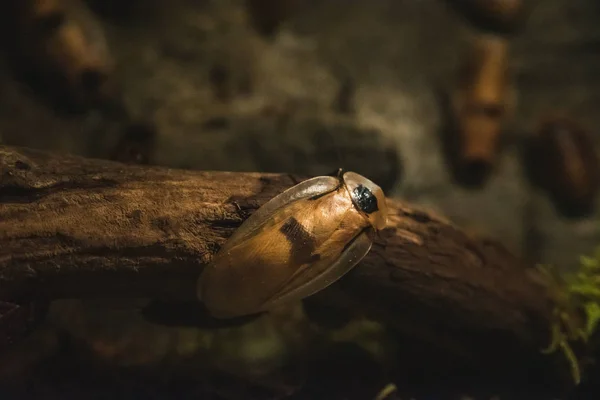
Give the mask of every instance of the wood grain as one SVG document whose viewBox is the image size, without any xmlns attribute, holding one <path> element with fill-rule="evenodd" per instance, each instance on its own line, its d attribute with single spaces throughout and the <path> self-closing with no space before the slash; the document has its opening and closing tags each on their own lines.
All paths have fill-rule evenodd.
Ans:
<svg viewBox="0 0 600 400">
<path fill-rule="evenodd" d="M 148 297 L 182 300 L 194 299 L 196 280 L 204 266 L 244 219 L 266 201 L 305 178 L 286 174 L 199 172 L 142 166 L 128 166 L 114 162 L 54 154 L 23 148 L 0 147 L 0 299 L 10 301 L 82 297 Z M 397 200 L 388 199 L 391 216 L 389 226 L 377 239 L 370 253 L 355 269 L 326 291 L 342 293 L 349 306 L 364 310 L 396 331 L 407 362 L 405 375 L 454 371 L 472 380 L 487 376 L 531 383 L 545 382 L 548 388 L 568 377 L 568 365 L 560 355 L 552 357 L 542 356 L 539 350 L 547 345 L 552 305 L 543 282 L 535 272 L 498 243 L 472 238 L 448 222 Z"/>
</svg>

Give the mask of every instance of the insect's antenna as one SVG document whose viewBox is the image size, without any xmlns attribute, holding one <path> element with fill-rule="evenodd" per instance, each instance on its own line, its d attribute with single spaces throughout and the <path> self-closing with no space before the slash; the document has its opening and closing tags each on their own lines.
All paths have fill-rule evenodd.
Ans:
<svg viewBox="0 0 600 400">
<path fill-rule="evenodd" d="M 341 182 L 339 183 L 343 182 L 343 175 L 346 171 L 347 170 L 343 167 L 342 156 L 340 150 L 340 148 L 337 143 L 335 136 L 330 131 L 326 131 L 329 136 L 330 134 L 332 144 L 335 149 L 338 163 L 338 167 L 335 171 L 328 174 L 327 175 L 333 176 L 337 178 Z M 340 166 L 340 161 L 341 163 L 342 166 Z"/>
<path fill-rule="evenodd" d="M 336 69 L 340 71 L 339 75 L 346 78 L 340 79 L 340 86 L 332 104 L 332 116 L 335 122 L 339 118 L 343 119 L 346 118 L 353 113 L 352 101 L 354 93 L 354 85 L 352 80 L 349 76 L 348 72 L 343 66 L 338 66 Z M 336 154 L 338 164 L 342 167 L 346 167 L 346 161 L 339 142 L 331 130 L 327 132 L 331 137 L 331 141 Z"/>
<path fill-rule="evenodd" d="M 342 167 L 340 169 L 345 167 L 345 162 L 344 157 L 341 151 L 341 147 L 339 146 L 339 142 L 337 141 L 335 136 L 332 132 L 328 133 L 330 134 L 332 140 L 333 146 L 335 150 L 338 164 Z"/>
<path fill-rule="evenodd" d="M 323 135 L 324 134 L 328 135 L 331 141 L 330 142 L 335 152 L 338 167 L 336 171 L 329 174 L 336 177 L 341 181 L 342 175 L 346 172 L 345 163 L 342 152 L 341 153 L 339 143 L 333 131 L 328 129 L 324 131 Z"/>
</svg>

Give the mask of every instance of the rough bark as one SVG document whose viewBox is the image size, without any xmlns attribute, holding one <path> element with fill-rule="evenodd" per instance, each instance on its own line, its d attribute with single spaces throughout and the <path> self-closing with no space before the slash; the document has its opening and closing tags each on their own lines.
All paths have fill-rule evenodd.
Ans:
<svg viewBox="0 0 600 400">
<path fill-rule="evenodd" d="M 0 147 L 0 299 L 12 301 L 35 298 L 100 297 L 160 297 L 181 300 L 194 299 L 195 283 L 203 267 L 237 226 L 264 202 L 303 178 L 284 174 L 199 172 L 140 166 L 47 153 L 23 148 Z M 404 345 L 403 357 L 421 360 L 420 365 L 406 364 L 408 374 L 422 369 L 445 371 L 472 366 L 482 374 L 525 379 L 531 383 L 554 380 L 568 371 L 561 357 L 544 357 L 538 350 L 547 344 L 551 304 L 544 285 L 534 272 L 496 242 L 473 239 L 446 221 L 396 200 L 389 199 L 391 214 L 389 227 L 380 235 L 368 256 L 330 290 L 341 290 L 350 303 L 358 305 L 396 330 Z M 463 371 L 472 379 L 472 369 Z M 411 358 L 410 349 L 420 354 Z M 422 359 L 426 353 L 433 358 Z"/>
</svg>

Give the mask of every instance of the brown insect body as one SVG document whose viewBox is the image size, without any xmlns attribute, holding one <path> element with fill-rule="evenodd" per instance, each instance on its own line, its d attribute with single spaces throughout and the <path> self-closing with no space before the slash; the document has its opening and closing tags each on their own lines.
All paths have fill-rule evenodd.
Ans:
<svg viewBox="0 0 600 400">
<path fill-rule="evenodd" d="M 101 100 L 110 94 L 108 79 L 114 68 L 114 62 L 111 56 L 103 29 L 90 10 L 80 0 L 27 0 L 21 6 L 19 27 L 21 42 L 19 48 L 30 62 L 38 63 L 52 75 L 60 76 L 69 94 L 76 103 Z"/>
<path fill-rule="evenodd" d="M 459 168 L 464 168 L 464 172 L 479 175 L 485 175 L 495 164 L 499 147 L 502 125 L 507 115 L 511 105 L 508 100 L 509 90 L 508 63 L 508 43 L 506 39 L 488 36 L 476 38 L 470 55 L 462 69 L 457 92 L 454 99 L 456 125 L 458 137 L 456 149 Z"/>
<path fill-rule="evenodd" d="M 329 177 L 317 177 L 299 184 L 273 199 L 252 215 L 226 243 L 203 273 L 199 281 L 199 296 L 214 317 L 229 318 L 265 311 L 279 304 L 304 298 L 333 283 L 360 261 L 371 247 L 372 234 L 385 226 L 386 219 L 385 198 L 381 189 L 359 175 L 349 172 L 343 178 Z M 370 191 L 376 200 L 377 210 L 367 214 L 357 207 L 356 199 L 351 190 L 364 187 L 357 181 L 369 186 Z"/>
<path fill-rule="evenodd" d="M 580 216 L 591 213 L 600 184 L 600 161 L 593 141 L 587 132 L 575 122 L 567 118 L 561 117 L 545 119 L 540 125 L 530 144 L 528 163 L 533 170 L 535 183 L 545 189 L 550 195 L 560 211 L 567 216 Z"/>
</svg>

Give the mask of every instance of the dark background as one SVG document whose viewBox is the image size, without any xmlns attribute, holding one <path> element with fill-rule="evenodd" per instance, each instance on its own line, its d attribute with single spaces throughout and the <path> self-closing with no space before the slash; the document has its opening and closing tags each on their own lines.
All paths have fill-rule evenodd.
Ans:
<svg viewBox="0 0 600 400">
<path fill-rule="evenodd" d="M 144 123 L 141 136 L 152 136 L 147 162 L 171 167 L 210 170 L 294 172 L 315 175 L 328 173 L 341 166 L 369 176 L 387 189 L 387 194 L 436 210 L 470 231 L 495 237 L 515 252 L 534 261 L 569 268 L 577 265 L 579 255 L 590 253 L 599 242 L 600 230 L 596 217 L 569 219 L 558 214 L 546 195 L 529 187 L 519 155 L 522 139 L 532 134 L 543 115 L 564 112 L 587 128 L 597 142 L 599 125 L 600 5 L 596 0 L 534 0 L 526 2 L 529 11 L 522 26 L 509 35 L 515 115 L 505 126 L 502 155 L 494 173 L 482 189 L 465 189 L 454 183 L 443 157 L 439 134 L 445 122 L 438 95 L 439 89 L 452 90 L 458 65 L 472 35 L 492 34 L 477 27 L 443 0 L 313 0 L 303 2 L 270 37 L 259 34 L 242 1 L 151 0 L 143 2 L 89 1 L 103 27 L 117 67 L 110 79 L 119 89 L 119 101 L 127 117 L 92 109 L 75 113 L 63 111 L 62 98 L 47 98 L 37 84 L 17 73 L 9 50 L 0 61 L 0 143 L 109 158 L 123 131 L 133 123 Z M 343 90 L 350 91 L 354 112 L 347 115 L 335 111 L 336 99 Z M 10 43 L 15 37 L 8 27 L 3 37 Z M 28 65 L 33 69 L 44 69 L 42 65 Z"/>
</svg>

